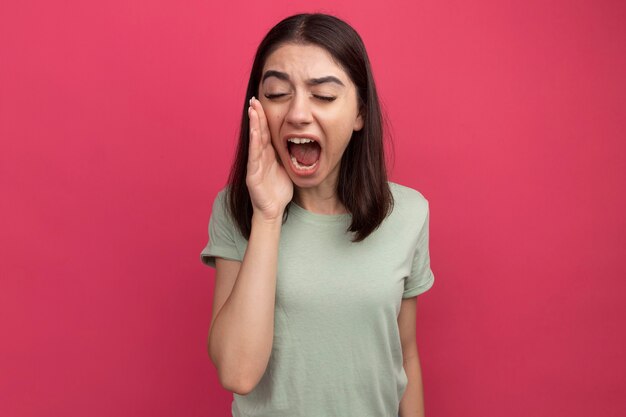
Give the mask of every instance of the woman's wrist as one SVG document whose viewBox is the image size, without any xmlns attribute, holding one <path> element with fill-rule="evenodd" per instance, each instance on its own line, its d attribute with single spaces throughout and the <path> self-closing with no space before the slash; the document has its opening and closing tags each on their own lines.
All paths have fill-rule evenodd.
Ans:
<svg viewBox="0 0 626 417">
<path fill-rule="evenodd" d="M 252 218 L 252 226 L 269 227 L 281 229 L 283 218 L 283 212 L 276 216 L 267 216 L 254 212 Z"/>
</svg>

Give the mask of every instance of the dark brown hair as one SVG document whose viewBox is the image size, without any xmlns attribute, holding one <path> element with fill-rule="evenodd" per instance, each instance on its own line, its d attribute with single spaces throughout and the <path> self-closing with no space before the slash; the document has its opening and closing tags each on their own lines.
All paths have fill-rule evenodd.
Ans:
<svg viewBox="0 0 626 417">
<path fill-rule="evenodd" d="M 364 123 L 363 129 L 355 131 L 341 159 L 337 188 L 338 198 L 351 215 L 352 219 L 348 231 L 355 233 L 353 241 L 362 241 L 378 227 L 393 208 L 393 199 L 387 180 L 383 139 L 383 118 L 366 49 L 358 33 L 348 24 L 336 17 L 324 14 L 298 14 L 284 19 L 269 31 L 258 47 L 251 71 L 243 107 L 239 141 L 234 162 L 229 177 L 228 207 L 235 223 L 245 238 L 249 240 L 253 210 L 246 183 L 249 137 L 248 100 L 253 96 L 257 97 L 261 74 L 267 57 L 279 47 L 287 43 L 311 44 L 324 48 L 344 70 L 356 87 L 358 104 Z M 288 212 L 287 206 L 284 219 L 286 220 Z"/>
</svg>

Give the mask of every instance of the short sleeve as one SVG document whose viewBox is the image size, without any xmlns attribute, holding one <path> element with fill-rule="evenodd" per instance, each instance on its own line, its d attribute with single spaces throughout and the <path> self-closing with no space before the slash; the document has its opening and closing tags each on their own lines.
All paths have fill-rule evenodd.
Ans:
<svg viewBox="0 0 626 417">
<path fill-rule="evenodd" d="M 402 298 L 407 298 L 414 297 L 430 289 L 434 283 L 434 275 L 430 267 L 429 244 L 429 210 L 427 203 L 426 208 L 426 214 L 424 222 L 419 233 L 416 246 L 413 257 L 410 275 L 406 278 L 404 290 Z"/>
<path fill-rule="evenodd" d="M 227 259 L 241 261 L 242 257 L 237 249 L 235 237 L 238 232 L 235 228 L 228 211 L 226 203 L 226 189 L 220 191 L 214 201 L 211 216 L 209 221 L 208 232 L 209 237 L 208 242 L 202 251 L 200 256 L 203 263 L 211 267 L 215 268 L 215 258 L 219 257 Z"/>
</svg>

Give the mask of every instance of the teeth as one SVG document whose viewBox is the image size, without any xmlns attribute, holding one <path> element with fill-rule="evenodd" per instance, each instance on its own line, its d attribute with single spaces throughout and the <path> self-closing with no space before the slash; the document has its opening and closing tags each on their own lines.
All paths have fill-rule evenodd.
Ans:
<svg viewBox="0 0 626 417">
<path fill-rule="evenodd" d="M 289 137 L 288 142 L 299 144 L 314 142 L 312 139 L 306 138 L 290 138 Z"/>
<path fill-rule="evenodd" d="M 316 161 L 313 165 L 309 166 L 299 164 L 296 158 L 292 155 L 291 156 L 291 160 L 295 167 L 299 169 L 300 170 L 312 170 L 317 165 L 318 161 Z"/>
</svg>

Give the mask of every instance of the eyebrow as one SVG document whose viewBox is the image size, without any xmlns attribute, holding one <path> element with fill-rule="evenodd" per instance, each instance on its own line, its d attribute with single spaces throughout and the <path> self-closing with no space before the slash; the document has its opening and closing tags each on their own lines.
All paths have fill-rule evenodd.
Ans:
<svg viewBox="0 0 626 417">
<path fill-rule="evenodd" d="M 343 82 L 334 76 L 325 76 L 318 78 L 313 78 L 306 81 L 307 85 L 318 85 L 326 83 L 335 83 L 341 86 L 345 86 Z M 281 80 L 290 81 L 289 75 L 283 72 L 278 71 L 274 70 L 269 70 L 264 73 L 261 82 L 263 83 L 267 78 L 271 77 L 275 77 Z"/>
</svg>

